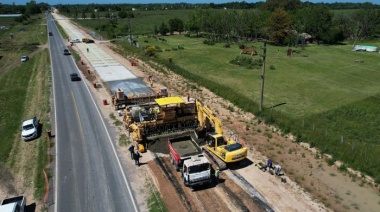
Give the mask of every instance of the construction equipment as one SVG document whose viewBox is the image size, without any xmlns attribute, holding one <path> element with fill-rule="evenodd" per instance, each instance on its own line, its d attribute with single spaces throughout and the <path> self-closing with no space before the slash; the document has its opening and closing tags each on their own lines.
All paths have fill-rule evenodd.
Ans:
<svg viewBox="0 0 380 212">
<path fill-rule="evenodd" d="M 177 171 L 182 170 L 181 174 L 183 181 L 186 186 L 191 186 L 207 184 L 211 184 L 211 168 L 209 160 L 204 156 L 202 150 L 198 145 L 191 137 L 192 136 L 187 135 L 168 139 L 168 146 L 170 157 L 171 162 Z"/>
<path fill-rule="evenodd" d="M 242 145 L 242 144 L 237 142 L 237 140 L 226 140 L 224 136 L 220 120 L 216 118 L 212 111 L 208 107 L 198 100 L 196 100 L 196 105 L 200 129 L 196 130 L 197 137 L 204 136 L 206 144 L 204 148 L 205 151 L 212 161 L 218 165 L 221 170 L 226 168 L 227 163 L 231 163 L 240 161 L 246 158 L 247 154 L 247 148 Z"/>
<path fill-rule="evenodd" d="M 168 97 L 168 95 L 167 88 L 161 88 L 160 92 L 156 93 L 151 92 L 149 93 L 135 95 L 137 94 L 131 94 L 125 95 L 124 91 L 120 89 L 117 89 L 115 93 L 116 95 L 111 96 L 111 102 L 114 107 L 115 110 L 123 109 L 127 107 L 129 105 L 138 105 L 154 103 L 154 99 L 158 98 L 167 97 Z"/>
<path fill-rule="evenodd" d="M 153 140 L 165 137 L 172 137 L 177 134 L 178 135 L 182 133 L 194 130 L 197 125 L 197 118 L 195 106 L 195 102 L 186 102 L 180 97 L 166 97 L 154 99 L 155 103 L 136 105 L 127 107 L 123 120 L 124 126 L 132 135 L 133 140 L 139 145 L 140 151 L 145 152 L 145 145 L 149 140 Z"/>
</svg>

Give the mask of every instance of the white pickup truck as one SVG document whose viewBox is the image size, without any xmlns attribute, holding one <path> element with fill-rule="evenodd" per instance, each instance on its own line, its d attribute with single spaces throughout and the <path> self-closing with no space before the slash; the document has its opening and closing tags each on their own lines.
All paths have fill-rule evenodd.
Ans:
<svg viewBox="0 0 380 212">
<path fill-rule="evenodd" d="M 26 120 L 23 121 L 21 131 L 21 136 L 24 141 L 31 140 L 37 137 L 38 135 L 38 129 L 39 123 L 36 117 L 33 117 L 33 118 Z"/>
<path fill-rule="evenodd" d="M 18 197 L 13 197 L 4 199 L 1 204 L 0 207 L 0 212 L 22 212 L 26 211 L 25 208 L 26 202 L 26 198 L 23 196 L 16 196 Z"/>
</svg>

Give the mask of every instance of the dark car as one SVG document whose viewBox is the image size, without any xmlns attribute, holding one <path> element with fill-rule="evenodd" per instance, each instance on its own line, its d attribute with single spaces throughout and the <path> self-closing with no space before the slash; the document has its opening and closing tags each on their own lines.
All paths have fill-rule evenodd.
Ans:
<svg viewBox="0 0 380 212">
<path fill-rule="evenodd" d="M 64 51 L 64 55 L 71 55 L 71 54 L 68 49 L 64 49 L 63 53 Z"/>
<path fill-rule="evenodd" d="M 95 41 L 90 39 L 89 39 L 85 42 L 88 43 L 95 43 Z"/>
<path fill-rule="evenodd" d="M 79 74 L 73 73 L 69 75 L 71 76 L 70 77 L 71 81 L 81 81 L 81 78 L 77 75 Z"/>
<path fill-rule="evenodd" d="M 49 36 L 53 36 L 53 33 L 51 32 L 49 32 Z"/>
</svg>

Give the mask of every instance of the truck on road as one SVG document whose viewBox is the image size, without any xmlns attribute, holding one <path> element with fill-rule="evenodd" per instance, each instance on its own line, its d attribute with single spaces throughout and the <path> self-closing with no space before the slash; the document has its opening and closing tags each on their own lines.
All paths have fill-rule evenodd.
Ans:
<svg viewBox="0 0 380 212">
<path fill-rule="evenodd" d="M 26 199 L 24 196 L 16 196 L 18 197 L 13 197 L 4 199 L 1 204 L 0 207 L 0 211 L 3 212 L 23 212 L 25 211 Z"/>
<path fill-rule="evenodd" d="M 184 184 L 191 187 L 196 185 L 209 184 L 211 183 L 211 165 L 209 161 L 203 154 L 202 150 L 194 140 L 189 136 L 180 136 L 182 137 L 168 138 L 168 146 L 170 154 L 170 159 L 176 170 L 178 171 L 182 169 L 181 173 Z"/>
</svg>

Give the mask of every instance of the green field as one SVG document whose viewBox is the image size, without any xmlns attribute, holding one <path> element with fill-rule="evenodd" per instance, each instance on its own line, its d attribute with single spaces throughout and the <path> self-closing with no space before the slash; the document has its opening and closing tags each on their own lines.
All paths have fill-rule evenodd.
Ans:
<svg viewBox="0 0 380 212">
<path fill-rule="evenodd" d="M 170 14 L 166 11 L 162 10 L 151 10 L 149 11 L 137 11 L 133 13 L 135 17 L 130 20 L 131 28 L 131 33 L 134 35 L 149 34 L 153 34 L 155 26 L 159 27 L 163 23 L 168 24 L 169 19 L 178 18 L 185 22 L 188 20 L 188 15 L 191 10 L 170 10 Z M 90 28 L 96 31 L 96 33 L 100 33 L 104 38 L 108 34 L 101 30 L 101 25 L 108 26 L 110 21 L 109 19 L 104 19 L 105 13 L 104 11 L 103 13 L 99 13 L 99 19 L 92 19 L 94 20 L 89 19 L 85 20 L 81 19 L 77 19 L 76 22 L 85 27 Z M 117 19 L 119 28 L 126 28 L 124 30 L 125 34 L 129 34 L 128 28 L 129 26 L 129 19 Z M 87 13 L 86 16 L 91 17 L 91 13 Z M 114 14 L 118 14 L 115 11 Z M 78 16 L 81 17 L 81 15 Z"/>
<path fill-rule="evenodd" d="M 50 58 L 48 50 L 38 46 L 46 44 L 47 40 L 46 20 L 44 19 L 44 15 L 36 15 L 22 24 L 14 23 L 15 25 L 5 30 L 0 30 L 0 36 L 1 42 L 0 55 L 3 56 L 0 60 L 0 83 L 2 86 L 0 90 L 0 105 L 1 109 L 0 124 L 0 162 L 1 170 L 11 173 L 11 175 L 19 177 L 25 181 L 22 189 L 30 189 L 34 191 L 35 198 L 39 200 L 41 199 L 45 190 L 45 185 L 43 175 L 43 170 L 50 171 L 46 169 L 47 159 L 47 139 L 44 135 L 45 129 L 51 129 L 48 113 L 50 112 Z M 20 129 L 22 120 L 33 117 L 37 117 L 43 125 L 40 138 L 29 142 L 22 141 L 20 134 Z M 19 62 L 22 55 L 29 55 L 30 60 L 24 63 Z M 14 39 L 9 39 L 9 33 L 14 33 Z M 14 182 L 1 182 L 6 185 L 9 184 L 13 186 Z"/>
</svg>

